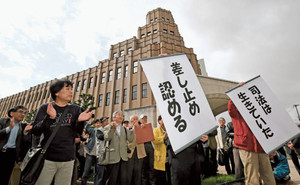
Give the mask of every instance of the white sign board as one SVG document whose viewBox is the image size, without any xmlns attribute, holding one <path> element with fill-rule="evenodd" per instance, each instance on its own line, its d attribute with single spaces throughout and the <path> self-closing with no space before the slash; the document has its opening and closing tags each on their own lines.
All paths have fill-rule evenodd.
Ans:
<svg viewBox="0 0 300 185">
<path fill-rule="evenodd" d="M 276 150 L 284 144 L 299 134 L 299 130 L 295 123 L 284 108 L 280 103 L 271 90 L 262 78 L 259 76 L 253 79 L 252 79 L 247 82 L 242 86 L 237 87 L 225 93 L 231 98 L 231 99 L 237 108 L 251 130 L 259 142 L 266 153 L 269 154 Z"/>
<path fill-rule="evenodd" d="M 194 71 L 186 55 L 182 54 L 178 54 L 176 55 L 171 55 L 164 57 L 159 57 L 143 59 L 140 62 L 146 75 L 156 101 L 157 105 L 162 117 L 173 149 L 176 154 L 183 150 L 200 139 L 203 134 L 208 133 L 217 127 L 216 121 L 213 115 L 205 95 Z"/>
</svg>

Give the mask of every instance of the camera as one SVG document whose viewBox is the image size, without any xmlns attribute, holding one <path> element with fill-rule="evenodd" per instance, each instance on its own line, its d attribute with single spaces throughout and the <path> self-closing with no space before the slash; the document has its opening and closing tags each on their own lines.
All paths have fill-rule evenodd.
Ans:
<svg viewBox="0 0 300 185">
<path fill-rule="evenodd" d="M 80 137 L 80 141 L 84 142 L 88 139 L 86 138 L 81 135 Z"/>
<path fill-rule="evenodd" d="M 127 153 L 131 153 L 131 151 L 127 146 Z"/>
</svg>

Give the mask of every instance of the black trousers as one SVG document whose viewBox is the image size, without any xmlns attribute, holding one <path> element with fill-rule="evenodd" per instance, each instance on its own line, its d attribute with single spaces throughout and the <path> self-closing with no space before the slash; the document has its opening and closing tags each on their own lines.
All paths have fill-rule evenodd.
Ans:
<svg viewBox="0 0 300 185">
<path fill-rule="evenodd" d="M 150 185 L 155 184 L 156 179 L 155 175 L 154 166 L 154 150 L 152 145 L 151 142 L 146 142 L 148 143 L 144 143 L 146 154 L 147 156 L 144 158 L 143 159 L 142 179 L 142 184 L 145 185 L 152 184 Z"/>
<path fill-rule="evenodd" d="M 142 174 L 143 158 L 139 159 L 138 160 L 137 153 L 137 149 L 135 148 L 134 152 L 131 159 L 130 157 L 128 160 L 128 185 L 140 185 L 142 182 Z"/>
<path fill-rule="evenodd" d="M 1 184 L 6 185 L 8 184 L 16 159 L 16 149 L 14 149 L 8 148 L 8 149 L 0 151 L 0 168 L 1 180 Z"/>
<path fill-rule="evenodd" d="M 123 161 L 122 158 L 119 163 L 114 164 L 110 164 L 106 166 L 107 172 L 105 180 L 107 178 L 106 185 L 127 185 L 127 176 L 128 166 L 127 161 Z"/>
<path fill-rule="evenodd" d="M 197 146 L 193 145 L 192 145 L 176 155 L 172 154 L 172 151 L 168 151 L 168 157 L 170 158 L 171 172 L 171 177 L 172 185 L 197 185 L 201 184 L 201 156 L 199 152 L 198 151 Z"/>
</svg>

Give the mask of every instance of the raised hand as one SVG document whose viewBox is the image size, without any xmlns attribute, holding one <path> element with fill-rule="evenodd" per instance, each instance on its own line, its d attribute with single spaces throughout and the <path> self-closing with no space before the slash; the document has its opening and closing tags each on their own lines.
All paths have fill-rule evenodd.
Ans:
<svg viewBox="0 0 300 185">
<path fill-rule="evenodd" d="M 25 127 L 24 132 L 27 132 L 32 129 L 32 123 L 30 123 Z"/>
<path fill-rule="evenodd" d="M 89 110 L 88 108 L 87 110 L 83 112 L 79 115 L 78 120 L 80 122 L 89 120 L 92 116 L 93 113 L 92 112 L 88 112 Z"/>
<path fill-rule="evenodd" d="M 203 142 L 206 142 L 208 140 L 208 136 L 206 135 L 201 135 L 203 136 L 199 139 Z"/>
<path fill-rule="evenodd" d="M 49 103 L 48 104 L 47 109 L 47 113 L 50 117 L 51 119 L 55 119 L 56 117 L 56 111 L 53 106 L 51 102 Z"/>
<path fill-rule="evenodd" d="M 117 125 L 114 120 L 111 124 L 112 124 L 112 127 L 111 128 L 115 130 L 116 129 L 116 125 Z"/>
</svg>

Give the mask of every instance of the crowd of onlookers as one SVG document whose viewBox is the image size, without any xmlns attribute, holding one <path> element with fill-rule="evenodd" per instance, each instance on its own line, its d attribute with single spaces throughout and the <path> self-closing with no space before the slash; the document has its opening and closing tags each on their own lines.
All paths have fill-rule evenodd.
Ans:
<svg viewBox="0 0 300 185">
<path fill-rule="evenodd" d="M 20 175 L 18 168 L 27 151 L 31 147 L 43 146 L 51 134 L 63 112 L 67 112 L 56 135 L 46 153 L 45 164 L 36 183 L 37 185 L 58 184 L 75 184 L 79 181 L 84 185 L 92 179 L 95 185 L 124 185 L 155 185 L 166 184 L 180 185 L 184 184 L 191 185 L 201 184 L 201 179 L 216 175 L 219 165 L 225 166 L 227 174 L 235 174 L 236 184 L 258 184 L 262 183 L 269 185 L 288 182 L 290 170 L 287 162 L 286 153 L 290 156 L 300 176 L 300 168 L 298 158 L 300 150 L 300 139 L 296 138 L 269 156 L 266 154 L 231 100 L 228 104 L 228 110 L 232 121 L 226 124 L 226 120 L 222 117 L 218 119 L 219 127 L 210 133 L 202 136 L 200 140 L 192 144 L 178 154 L 174 153 L 161 115 L 157 119 L 157 126 L 153 127 L 153 123 L 148 123 L 147 114 L 131 115 L 128 121 L 124 120 L 123 112 L 116 111 L 109 117 L 94 118 L 91 112 L 81 110 L 80 106 L 68 104 L 72 97 L 72 85 L 70 81 L 60 80 L 50 86 L 50 91 L 54 102 L 41 105 L 37 112 L 33 123 L 27 124 L 22 122 L 28 110 L 23 106 L 15 106 L 8 111 L 7 118 L 0 118 L 0 164 L 1 184 L 20 184 Z M 144 130 L 143 135 L 137 134 Z"/>
</svg>

